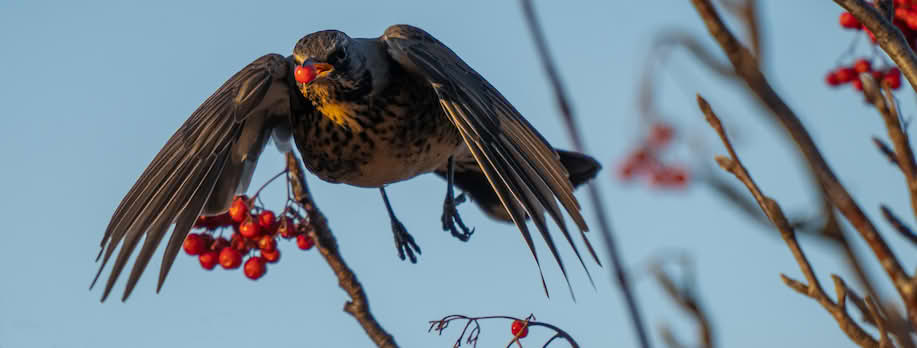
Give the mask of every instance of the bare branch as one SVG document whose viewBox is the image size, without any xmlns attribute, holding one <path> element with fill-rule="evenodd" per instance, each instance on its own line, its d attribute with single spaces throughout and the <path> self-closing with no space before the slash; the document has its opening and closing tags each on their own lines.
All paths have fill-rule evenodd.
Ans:
<svg viewBox="0 0 917 348">
<path fill-rule="evenodd" d="M 807 285 L 782 275 L 782 279 L 789 287 L 814 299 L 827 311 L 833 316 L 841 329 L 852 341 L 863 347 L 877 347 L 879 343 L 851 318 L 846 310 L 846 301 L 848 290 L 839 277 L 835 277 L 835 285 L 838 295 L 838 299 L 836 303 L 829 298 L 818 281 L 814 270 L 797 241 L 795 232 L 777 202 L 763 193 L 753 180 L 736 153 L 724 129 L 720 120 L 706 101 L 698 94 L 697 99 L 699 107 L 704 114 L 707 121 L 720 137 L 730 156 L 719 156 L 715 159 L 723 169 L 731 173 L 745 185 L 755 198 L 760 207 L 780 232 L 781 236 L 788 246 L 807 281 Z"/>
<path fill-rule="evenodd" d="M 373 342 L 379 347 L 398 347 L 393 337 L 381 327 L 370 311 L 368 300 L 361 284 L 354 273 L 344 261 L 335 238 L 331 232 L 326 219 L 313 200 L 305 179 L 304 172 L 296 155 L 289 151 L 286 155 L 287 161 L 287 170 L 295 201 L 306 211 L 311 227 L 308 236 L 314 240 L 316 246 L 337 277 L 341 288 L 345 290 L 352 300 L 345 302 L 344 311 L 352 315 L 356 319 Z"/>
<path fill-rule="evenodd" d="M 659 262 L 650 267 L 653 273 L 667 295 L 675 301 L 681 309 L 689 313 L 696 320 L 698 327 L 698 347 L 709 348 L 714 347 L 713 341 L 712 326 L 709 319 L 697 300 L 687 289 L 679 287 L 666 273 Z M 668 329 L 663 328 L 662 335 L 670 347 L 676 345 L 677 341 Z M 676 346 L 683 346 L 680 343 Z"/>
<path fill-rule="evenodd" d="M 884 218 L 904 237 L 917 246 L 917 235 L 906 225 L 896 217 L 890 209 L 886 205 L 881 205 L 880 208 Z"/>
<path fill-rule="evenodd" d="M 796 143 L 831 203 L 839 210 L 861 235 L 875 255 L 909 309 L 908 314 L 912 321 L 917 323 L 917 294 L 908 275 L 903 269 L 897 257 L 888 246 L 873 224 L 846 189 L 840 183 L 795 113 L 775 92 L 759 69 L 755 57 L 743 46 L 738 41 L 725 25 L 714 7 L 709 0 L 691 0 L 706 25 L 711 35 L 717 41 L 732 63 L 738 75 L 743 78 L 752 92 L 771 110 L 774 117 L 786 130 Z M 834 0 L 840 2 L 863 2 L 859 0 Z M 901 69 L 916 74 L 917 69 Z"/>
<path fill-rule="evenodd" d="M 507 316 L 497 315 L 493 316 L 471 317 L 458 314 L 444 316 L 442 319 L 429 321 L 430 325 L 428 332 L 436 331 L 441 336 L 444 331 L 455 320 L 466 320 L 463 330 L 452 347 L 457 347 L 461 346 L 463 341 L 475 347 L 481 332 L 480 320 L 499 319 L 518 321 L 524 321 L 529 328 L 536 327 L 543 327 L 556 332 L 544 345 L 545 347 L 558 338 L 564 339 L 574 348 L 579 348 L 578 343 L 564 330 L 550 323 L 535 321 L 533 315 L 529 315 L 526 319 Z M 519 337 L 513 337 L 508 346 L 511 346 L 514 342 L 518 342 Z"/>
</svg>

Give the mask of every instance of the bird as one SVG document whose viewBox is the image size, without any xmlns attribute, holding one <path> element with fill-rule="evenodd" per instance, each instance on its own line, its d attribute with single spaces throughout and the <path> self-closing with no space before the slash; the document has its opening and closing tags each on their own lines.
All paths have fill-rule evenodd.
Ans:
<svg viewBox="0 0 917 348">
<path fill-rule="evenodd" d="M 588 228 L 573 190 L 594 177 L 602 165 L 586 154 L 554 149 L 501 93 L 444 44 L 421 28 L 402 24 L 389 26 L 379 38 L 352 38 L 339 30 L 323 30 L 305 35 L 295 45 L 290 56 L 271 53 L 259 57 L 231 77 L 198 107 L 165 144 L 115 209 L 102 239 L 97 261 L 102 260 L 90 290 L 117 251 L 101 300 L 105 301 L 142 238 L 143 243 L 131 269 L 122 298 L 125 302 L 172 225 L 172 232 L 165 247 L 156 289 L 159 293 L 184 240 L 197 218 L 227 212 L 235 195 L 246 192 L 260 155 L 270 141 L 282 152 L 290 151 L 294 143 L 306 168 L 323 181 L 379 189 L 388 212 L 399 257 L 404 260 L 406 253 L 414 263 L 421 250 L 395 215 L 384 187 L 431 172 L 447 180 L 442 219 L 443 229 L 465 242 L 475 233 L 461 219 L 456 207 L 468 197 L 493 219 L 514 223 L 535 259 L 546 295 L 547 287 L 528 223 L 531 219 L 562 272 L 569 288 L 570 282 L 545 218 L 545 213 L 552 218 L 592 281 L 585 263 L 564 220 L 564 210 L 572 220 L 595 263 L 602 265 L 586 234 Z M 464 193 L 455 196 L 456 187 Z"/>
</svg>

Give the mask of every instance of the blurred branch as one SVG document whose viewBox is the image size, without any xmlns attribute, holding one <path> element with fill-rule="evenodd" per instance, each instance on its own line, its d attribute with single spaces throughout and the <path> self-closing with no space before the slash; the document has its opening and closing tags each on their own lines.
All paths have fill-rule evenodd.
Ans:
<svg viewBox="0 0 917 348">
<path fill-rule="evenodd" d="M 917 291 L 895 255 L 888 246 L 873 224 L 844 187 L 840 183 L 795 113 L 789 107 L 775 92 L 759 69 L 756 59 L 747 49 L 739 43 L 723 22 L 713 5 L 707 0 L 691 0 L 711 35 L 719 44 L 732 63 L 737 74 L 744 79 L 749 88 L 772 113 L 776 120 L 780 122 L 798 146 L 830 202 L 839 210 L 861 235 L 875 255 L 909 309 L 908 314 L 912 322 L 917 323 Z M 841 2 L 862 2 L 858 0 L 834 0 Z M 911 69 L 910 73 L 917 73 L 917 69 Z"/>
<path fill-rule="evenodd" d="M 296 155 L 292 152 L 287 152 L 286 157 L 290 183 L 295 200 L 304 210 L 308 217 L 311 228 L 308 234 L 315 242 L 316 246 L 337 277 L 341 288 L 345 290 L 351 299 L 345 303 L 344 311 L 350 314 L 356 319 L 373 342 L 379 347 L 397 347 L 394 338 L 382 328 L 370 311 L 368 300 L 361 284 L 354 273 L 344 261 L 335 238 L 331 232 L 326 219 L 313 200 L 305 179 L 304 172 Z"/>
<path fill-rule="evenodd" d="M 599 190 L 597 181 L 593 180 L 588 185 L 588 191 L 594 212 L 597 218 L 602 237 L 612 263 L 614 279 L 624 298 L 641 347 L 646 348 L 651 347 L 633 291 L 631 287 L 617 247 L 605 205 Z M 532 35 L 539 55 L 554 92 L 556 102 L 559 108 L 575 150 L 586 154 L 584 140 L 581 133 L 565 90 L 561 82 L 560 77 L 549 51 L 542 27 L 539 23 L 531 0 L 521 0 L 524 17 Z"/>
<path fill-rule="evenodd" d="M 891 163 L 897 167 L 899 166 L 896 156 L 895 152 L 883 141 L 877 137 L 872 137 L 873 142 L 878 149 Z"/>
<path fill-rule="evenodd" d="M 650 271 L 655 277 L 667 295 L 676 302 L 679 307 L 693 317 L 698 326 L 698 347 L 709 348 L 714 347 L 713 341 L 712 326 L 707 315 L 695 297 L 691 292 L 689 287 L 677 285 L 673 279 L 663 270 L 662 262 L 656 262 L 650 265 Z M 669 328 L 664 326 L 660 328 L 660 334 L 668 346 L 673 348 L 686 346 L 678 342 Z M 687 274 L 686 277 L 693 277 L 693 274 Z"/>
<path fill-rule="evenodd" d="M 895 216 L 891 210 L 886 206 L 881 204 L 880 209 L 884 218 L 904 237 L 917 246 L 917 235 L 906 225 Z"/>
<path fill-rule="evenodd" d="M 879 347 L 878 342 L 852 319 L 846 309 L 847 296 L 850 291 L 839 277 L 831 275 L 835 282 L 835 289 L 837 293 L 837 302 L 832 301 L 824 291 L 816 276 L 815 272 L 797 241 L 795 232 L 777 202 L 764 194 L 755 183 L 740 160 L 731 143 L 719 119 L 706 101 L 699 94 L 697 98 L 699 107 L 704 114 L 708 123 L 719 135 L 729 154 L 729 157 L 719 156 L 715 159 L 723 169 L 731 173 L 746 186 L 755 198 L 761 208 L 779 231 L 782 237 L 791 251 L 808 283 L 806 284 L 781 274 L 782 279 L 791 288 L 817 301 L 834 317 L 843 332 L 854 342 L 863 347 Z"/>
<path fill-rule="evenodd" d="M 740 19 L 743 24 L 745 24 L 751 47 L 752 53 L 756 56 L 758 61 L 761 62 L 761 33 L 758 12 L 757 0 L 721 0 L 720 2 L 725 9 Z"/>
</svg>

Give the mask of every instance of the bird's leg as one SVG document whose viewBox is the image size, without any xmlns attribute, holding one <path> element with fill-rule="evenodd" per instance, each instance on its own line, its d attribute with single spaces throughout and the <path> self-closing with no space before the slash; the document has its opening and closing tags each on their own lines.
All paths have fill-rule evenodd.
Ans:
<svg viewBox="0 0 917 348">
<path fill-rule="evenodd" d="M 448 161 L 447 175 L 447 194 L 444 202 L 442 218 L 443 230 L 448 230 L 455 237 L 462 241 L 468 241 L 470 237 L 474 232 L 474 229 L 469 230 L 460 217 L 457 210 L 457 206 L 461 203 L 465 201 L 465 194 L 463 193 L 457 197 L 454 196 L 454 158 L 450 157 Z"/>
<path fill-rule="evenodd" d="M 393 234 L 396 247 L 399 256 L 401 260 L 405 260 L 405 255 L 406 253 L 411 263 L 416 263 L 417 259 L 414 253 L 421 254 L 421 251 L 419 247 L 415 242 L 413 237 L 409 234 L 403 224 L 396 218 L 384 188 L 383 186 L 380 190 L 385 205 L 391 220 Z"/>
</svg>

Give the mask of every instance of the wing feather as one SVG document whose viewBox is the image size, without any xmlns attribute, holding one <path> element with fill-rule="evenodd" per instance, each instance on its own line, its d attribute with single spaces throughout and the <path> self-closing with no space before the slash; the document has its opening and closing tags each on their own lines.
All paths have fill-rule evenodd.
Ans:
<svg viewBox="0 0 917 348">
<path fill-rule="evenodd" d="M 121 202 L 115 211 L 102 239 L 99 257 L 103 261 L 93 281 L 93 286 L 117 249 L 118 254 L 107 281 L 102 300 L 106 299 L 141 239 L 145 237 L 128 279 L 122 300 L 128 297 L 171 225 L 176 224 L 164 254 L 157 287 L 159 291 L 187 233 L 210 200 L 225 199 L 225 197 L 212 197 L 218 187 L 227 186 L 222 192 L 234 192 L 239 183 L 225 178 L 239 178 L 243 161 L 259 154 L 264 145 L 250 139 L 240 139 L 245 134 L 268 134 L 273 127 L 289 127 L 294 104 L 292 98 L 302 98 L 290 84 L 291 60 L 275 54 L 268 54 L 257 59 L 234 75 L 200 106 L 166 143 Z"/>
<path fill-rule="evenodd" d="M 442 107 L 463 138 L 470 151 L 525 240 L 541 270 L 525 217 L 531 217 L 566 279 L 567 273 L 542 214 L 546 211 L 559 227 L 592 282 L 592 278 L 568 230 L 560 206 L 566 211 L 581 232 L 582 240 L 597 263 L 598 258 L 584 233 L 589 229 L 580 212 L 581 207 L 573 194 L 573 186 L 557 152 L 546 141 L 497 90 L 465 63 L 450 49 L 421 29 L 406 25 L 396 25 L 388 28 L 380 40 L 387 45 L 389 55 L 406 70 L 426 80 L 439 96 Z"/>
</svg>

